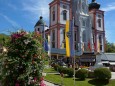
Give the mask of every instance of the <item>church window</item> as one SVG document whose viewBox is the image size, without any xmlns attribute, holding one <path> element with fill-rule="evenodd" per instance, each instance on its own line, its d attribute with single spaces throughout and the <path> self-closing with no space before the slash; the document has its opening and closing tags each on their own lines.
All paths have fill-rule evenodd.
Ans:
<svg viewBox="0 0 115 86">
<path fill-rule="evenodd" d="M 55 11 L 53 11 L 53 21 L 55 21 Z"/>
<path fill-rule="evenodd" d="M 67 20 L 67 11 L 65 9 L 63 12 L 63 20 Z"/>
<path fill-rule="evenodd" d="M 82 40 L 84 42 L 86 42 L 86 31 L 85 30 L 83 31 Z"/>
<path fill-rule="evenodd" d="M 63 5 L 63 9 L 67 9 L 67 6 L 65 5 Z"/>
<path fill-rule="evenodd" d="M 77 40 L 77 31 L 74 32 L 74 38 L 76 42 Z"/>
<path fill-rule="evenodd" d="M 102 43 L 102 38 L 100 34 L 99 37 L 99 43 Z"/>
<path fill-rule="evenodd" d="M 86 26 L 86 23 L 84 19 L 82 19 L 82 26 Z"/>
<path fill-rule="evenodd" d="M 101 27 L 101 19 L 98 19 L 98 27 Z"/>
<path fill-rule="evenodd" d="M 52 48 L 55 48 L 55 30 L 53 30 L 52 33 Z"/>
<path fill-rule="evenodd" d="M 40 31 L 40 29 L 39 27 L 37 31 Z"/>
<path fill-rule="evenodd" d="M 66 47 L 65 40 L 65 28 L 63 31 L 63 39 L 64 49 Z"/>
<path fill-rule="evenodd" d="M 102 38 L 100 34 L 99 36 L 99 42 L 100 50 L 102 50 Z"/>
<path fill-rule="evenodd" d="M 76 51 L 78 47 L 77 44 L 77 30 L 75 30 L 74 35 L 74 39 L 75 43 L 74 41 L 74 47 Z"/>
<path fill-rule="evenodd" d="M 53 11 L 55 11 L 55 5 L 53 8 Z"/>
</svg>

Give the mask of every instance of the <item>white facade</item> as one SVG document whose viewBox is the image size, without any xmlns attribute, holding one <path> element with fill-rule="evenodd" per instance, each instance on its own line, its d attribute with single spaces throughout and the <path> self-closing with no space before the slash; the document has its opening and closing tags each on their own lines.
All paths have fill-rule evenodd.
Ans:
<svg viewBox="0 0 115 86">
<path fill-rule="evenodd" d="M 66 4 L 62 2 L 61 4 L 60 2 L 60 24 L 66 24 L 66 21 L 67 20 L 70 20 L 70 5 L 71 4 L 67 3 Z M 66 12 L 67 19 L 66 20 L 63 19 L 63 13 Z M 65 8 L 64 9 L 64 7 L 65 7 Z"/>
<path fill-rule="evenodd" d="M 82 52 L 83 47 L 84 48 L 84 52 L 94 52 L 93 44 L 92 40 L 93 42 L 92 33 L 92 28 L 91 21 L 88 10 L 88 5 L 87 0 L 76 0 L 76 5 L 75 10 L 76 8 L 75 14 L 76 12 L 75 17 L 75 23 L 78 27 L 79 28 L 79 32 L 77 33 L 81 33 L 79 35 L 79 43 L 80 43 L 79 47 L 79 51 Z M 88 43 L 90 42 L 91 51 L 89 50 L 88 49 Z"/>
<path fill-rule="evenodd" d="M 50 19 L 51 26 L 57 24 L 57 18 L 58 20 L 57 14 L 58 10 L 57 12 L 58 8 L 57 10 L 57 4 L 56 4 L 50 8 L 51 13 L 50 16 L 51 16 Z M 53 21 L 53 12 L 55 15 L 55 19 Z"/>
</svg>

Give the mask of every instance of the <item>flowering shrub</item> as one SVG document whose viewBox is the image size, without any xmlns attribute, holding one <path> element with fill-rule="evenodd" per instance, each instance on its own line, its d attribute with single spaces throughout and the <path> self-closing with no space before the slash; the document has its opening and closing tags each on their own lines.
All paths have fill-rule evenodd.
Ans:
<svg viewBox="0 0 115 86">
<path fill-rule="evenodd" d="M 2 65 L 2 86 L 35 86 L 39 84 L 40 78 L 42 74 L 43 66 L 44 62 L 43 61 L 44 57 L 46 57 L 47 56 L 42 46 L 42 42 L 43 42 L 42 38 L 40 34 L 36 32 L 37 33 L 27 33 L 26 31 L 20 30 L 22 31 L 14 33 L 11 35 L 11 39 L 8 42 L 6 47 L 7 47 L 8 50 L 7 55 L 2 61 L 3 62 Z"/>
</svg>

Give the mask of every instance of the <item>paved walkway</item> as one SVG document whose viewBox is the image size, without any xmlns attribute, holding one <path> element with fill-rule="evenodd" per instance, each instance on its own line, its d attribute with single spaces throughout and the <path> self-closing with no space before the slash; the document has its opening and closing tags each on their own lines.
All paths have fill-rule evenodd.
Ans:
<svg viewBox="0 0 115 86">
<path fill-rule="evenodd" d="M 115 72 L 112 72 L 111 71 L 112 75 L 111 79 L 115 79 Z"/>
<path fill-rule="evenodd" d="M 60 85 L 56 85 L 52 83 L 45 81 L 43 82 L 47 85 L 45 86 L 58 86 Z"/>
</svg>

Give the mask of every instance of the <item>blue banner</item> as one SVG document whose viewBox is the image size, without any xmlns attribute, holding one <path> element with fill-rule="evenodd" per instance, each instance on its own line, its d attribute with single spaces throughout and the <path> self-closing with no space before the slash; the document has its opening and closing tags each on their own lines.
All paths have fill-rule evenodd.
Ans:
<svg viewBox="0 0 115 86">
<path fill-rule="evenodd" d="M 72 20 L 70 20 L 70 34 L 71 32 L 70 41 L 70 57 L 74 57 L 74 32 L 73 28 L 74 30 L 74 25 Z"/>
</svg>

